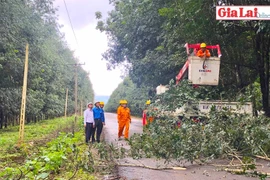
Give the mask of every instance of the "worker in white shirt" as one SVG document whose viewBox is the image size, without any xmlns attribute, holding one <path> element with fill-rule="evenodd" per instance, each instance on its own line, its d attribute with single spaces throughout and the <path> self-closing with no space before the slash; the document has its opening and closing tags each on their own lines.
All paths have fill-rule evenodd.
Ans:
<svg viewBox="0 0 270 180">
<path fill-rule="evenodd" d="M 91 136 L 92 136 L 95 126 L 95 124 L 93 112 L 93 103 L 91 102 L 87 104 L 87 108 L 88 107 L 84 112 L 84 119 L 85 135 L 85 139 L 86 137 L 85 142 L 88 143 L 89 141 Z"/>
</svg>

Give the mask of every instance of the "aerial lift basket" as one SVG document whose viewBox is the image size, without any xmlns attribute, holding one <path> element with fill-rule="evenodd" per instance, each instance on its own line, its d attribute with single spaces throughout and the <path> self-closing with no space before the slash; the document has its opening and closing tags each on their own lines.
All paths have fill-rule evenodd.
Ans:
<svg viewBox="0 0 270 180">
<path fill-rule="evenodd" d="M 208 49 L 217 49 L 217 52 L 218 56 L 216 57 L 214 56 L 206 59 L 195 56 L 197 52 L 200 48 L 200 44 L 190 44 L 186 43 L 185 47 L 186 47 L 188 58 L 182 69 L 180 71 L 176 78 L 178 85 L 178 83 L 183 77 L 186 71 L 188 70 L 188 79 L 191 84 L 196 85 L 210 85 L 215 86 L 219 84 L 220 61 L 221 54 L 219 45 L 212 45 L 205 47 Z M 193 53 L 190 55 L 189 49 L 193 49 Z"/>
<path fill-rule="evenodd" d="M 220 62 L 220 58 L 216 57 L 211 57 L 206 60 L 203 60 L 202 58 L 194 56 L 189 56 L 189 64 L 188 79 L 191 84 L 202 85 L 214 85 L 212 86 L 218 85 L 219 81 Z"/>
</svg>

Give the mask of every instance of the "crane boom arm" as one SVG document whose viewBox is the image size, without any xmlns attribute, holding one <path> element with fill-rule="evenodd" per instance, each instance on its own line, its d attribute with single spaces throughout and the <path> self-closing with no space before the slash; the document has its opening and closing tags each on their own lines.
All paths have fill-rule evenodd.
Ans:
<svg viewBox="0 0 270 180">
<path fill-rule="evenodd" d="M 187 60 L 182 68 L 179 72 L 177 76 L 176 77 L 176 84 L 178 84 L 183 78 L 188 69 L 189 65 L 189 60 Z"/>
</svg>

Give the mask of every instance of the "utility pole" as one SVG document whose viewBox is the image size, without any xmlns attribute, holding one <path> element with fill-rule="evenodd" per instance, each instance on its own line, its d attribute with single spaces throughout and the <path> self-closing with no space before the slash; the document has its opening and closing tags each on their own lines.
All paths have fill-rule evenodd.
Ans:
<svg viewBox="0 0 270 180">
<path fill-rule="evenodd" d="M 83 116 L 83 101 L 81 99 L 80 103 L 81 101 L 81 108 L 80 106 L 81 112 L 80 116 Z"/>
<path fill-rule="evenodd" d="M 74 136 L 75 132 L 75 125 L 77 122 L 77 114 L 78 110 L 77 107 L 78 101 L 77 103 L 78 99 L 77 101 L 78 97 L 77 98 L 78 94 L 77 96 L 78 82 L 78 66 L 82 65 L 86 65 L 84 64 L 86 63 L 82 64 L 77 63 L 73 65 L 75 65 L 75 78 L 74 76 L 75 80 L 74 78 L 75 82 L 75 89 L 74 87 L 75 91 L 74 93 L 75 99 L 75 119 L 72 126 L 72 132 Z"/>
<path fill-rule="evenodd" d="M 77 121 L 77 97 L 78 99 L 77 95 L 77 91 L 78 87 L 77 88 L 78 84 L 78 64 L 75 64 L 75 124 Z"/>
<path fill-rule="evenodd" d="M 65 120 L 67 117 L 67 112 L 68 98 L 68 87 L 66 90 L 66 95 L 65 108 Z"/>
<path fill-rule="evenodd" d="M 24 137 L 24 133 L 25 117 L 26 101 L 27 82 L 28 76 L 28 61 L 29 49 L 29 45 L 27 42 L 26 47 L 25 58 L 24 75 L 22 91 L 22 98 L 21 105 L 20 120 L 19 137 L 19 146 L 23 143 Z"/>
</svg>

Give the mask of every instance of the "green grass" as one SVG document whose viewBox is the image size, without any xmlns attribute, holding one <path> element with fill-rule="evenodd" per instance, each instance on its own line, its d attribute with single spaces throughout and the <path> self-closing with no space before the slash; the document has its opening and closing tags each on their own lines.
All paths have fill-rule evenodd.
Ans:
<svg viewBox="0 0 270 180">
<path fill-rule="evenodd" d="M 89 151 L 89 147 L 85 144 L 83 139 L 84 135 L 83 126 L 77 126 L 75 134 L 63 132 L 59 133 L 57 137 L 37 147 L 33 146 L 28 152 L 26 159 L 20 163 L 16 163 L 7 159 L 6 161 L 1 163 L 2 165 L 0 172 L 0 179 L 3 178 L 8 180 L 11 179 L 55 179 L 60 180 L 69 179 L 72 177 L 79 179 L 91 180 L 98 179 L 94 176 L 98 175 L 94 171 L 94 158 L 93 161 L 89 160 L 89 155 L 93 157 L 91 152 Z"/>
<path fill-rule="evenodd" d="M 71 127 L 73 123 L 74 117 L 70 117 L 65 120 L 64 118 L 58 118 L 50 120 L 45 120 L 34 124 L 28 124 L 25 126 L 24 143 L 19 147 L 17 147 L 19 135 L 19 126 L 13 127 L 6 129 L 0 130 L 0 173 L 2 177 L 6 177 L 10 176 L 19 177 L 20 171 L 21 169 L 24 174 L 23 180 L 33 176 L 31 173 L 25 174 L 28 170 L 30 166 L 29 165 L 33 166 L 41 171 L 38 175 L 43 176 L 49 173 L 50 178 L 61 180 L 68 179 L 74 175 L 74 178 L 80 180 L 90 180 L 101 179 L 106 174 L 110 174 L 114 169 L 115 165 L 109 165 L 113 162 L 108 162 L 103 159 L 100 159 L 99 150 L 95 146 L 101 146 L 101 144 L 92 146 L 90 147 L 85 144 L 84 129 L 82 122 L 82 117 L 78 118 L 74 137 L 70 137 Z M 46 156 L 50 159 L 46 166 L 38 167 L 45 162 L 41 159 Z M 60 166 L 55 166 L 55 162 L 60 163 L 57 159 L 64 156 L 67 158 L 62 159 Z M 51 172 L 50 168 L 55 168 L 59 168 L 57 173 Z M 76 156 L 73 153 L 78 152 Z M 77 171 L 75 170 L 77 165 L 78 165 Z M 43 168 L 49 168 L 48 171 Z M 58 148 L 64 148 L 62 150 Z"/>
<path fill-rule="evenodd" d="M 58 118 L 50 120 L 45 120 L 35 123 L 27 124 L 25 125 L 24 134 L 24 143 L 29 143 L 44 140 L 50 135 L 64 127 L 71 126 L 72 122 L 74 119 L 74 117 L 68 117 L 67 119 L 63 118 Z M 19 136 L 19 126 L 15 126 L 11 127 L 8 127 L 10 128 L 0 130 L 0 157 L 16 156 L 16 152 L 14 155 L 14 153 L 10 154 L 9 152 L 18 144 Z M 80 117 L 79 120 L 80 122 Z"/>
</svg>

